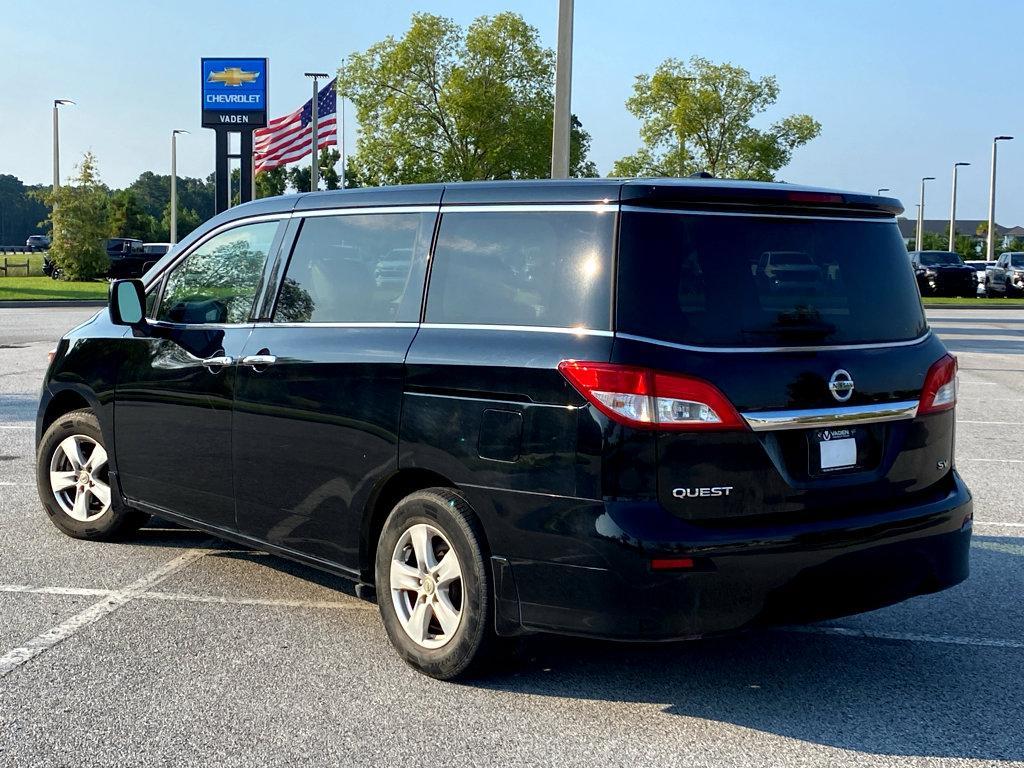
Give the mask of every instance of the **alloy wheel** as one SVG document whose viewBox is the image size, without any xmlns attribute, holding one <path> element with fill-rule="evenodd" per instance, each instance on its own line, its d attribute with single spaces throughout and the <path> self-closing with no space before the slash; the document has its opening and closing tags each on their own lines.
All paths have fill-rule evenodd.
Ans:
<svg viewBox="0 0 1024 769">
<path fill-rule="evenodd" d="M 58 504 L 67 515 L 77 521 L 86 522 L 99 518 L 110 509 L 111 491 L 109 483 L 108 456 L 102 445 L 92 438 L 81 434 L 66 437 L 54 451 L 50 461 L 49 476 L 51 489 Z"/>
<path fill-rule="evenodd" d="M 400 623 L 407 634 L 416 644 L 429 649 L 439 649 L 452 639 L 462 620 L 464 601 L 462 569 L 457 556 L 447 537 L 436 528 L 427 524 L 418 523 L 411 526 L 401 535 L 395 547 L 390 564 L 390 585 L 392 601 Z"/>
</svg>

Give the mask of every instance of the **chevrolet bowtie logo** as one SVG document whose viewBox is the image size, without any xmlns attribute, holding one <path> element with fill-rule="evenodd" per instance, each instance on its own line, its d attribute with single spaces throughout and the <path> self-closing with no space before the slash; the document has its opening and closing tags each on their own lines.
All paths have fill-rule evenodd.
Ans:
<svg viewBox="0 0 1024 769">
<path fill-rule="evenodd" d="M 258 77 L 260 73 L 246 71 L 238 67 L 228 67 L 218 72 L 211 71 L 208 78 L 208 82 L 218 82 L 230 86 L 239 86 L 245 83 L 250 83 L 255 81 Z"/>
</svg>

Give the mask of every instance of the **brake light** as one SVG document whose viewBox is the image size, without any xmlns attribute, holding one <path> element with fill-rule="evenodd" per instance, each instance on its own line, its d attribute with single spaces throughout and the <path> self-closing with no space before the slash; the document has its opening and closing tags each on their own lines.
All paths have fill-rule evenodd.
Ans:
<svg viewBox="0 0 1024 769">
<path fill-rule="evenodd" d="M 691 569 L 695 567 L 694 559 L 686 557 L 681 558 L 655 558 L 651 560 L 651 566 L 652 570 L 680 570 Z"/>
<path fill-rule="evenodd" d="M 567 360 L 559 363 L 559 370 L 574 387 L 601 412 L 618 423 L 642 429 L 681 430 L 730 430 L 745 429 L 745 423 L 727 398 L 713 385 L 701 379 L 643 368 L 604 363 Z"/>
<path fill-rule="evenodd" d="M 811 203 L 844 203 L 844 197 L 840 194 L 805 191 L 795 191 L 787 193 L 786 197 L 790 202 Z"/>
<path fill-rule="evenodd" d="M 957 359 L 950 354 L 946 354 L 932 365 L 926 374 L 919 407 L 918 414 L 931 414 L 951 409 L 956 405 L 957 391 L 957 372 L 958 368 Z"/>
</svg>

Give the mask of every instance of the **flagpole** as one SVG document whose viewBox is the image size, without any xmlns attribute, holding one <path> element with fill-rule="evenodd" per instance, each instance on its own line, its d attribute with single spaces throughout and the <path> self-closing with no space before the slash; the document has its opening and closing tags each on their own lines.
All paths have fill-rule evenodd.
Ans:
<svg viewBox="0 0 1024 769">
<path fill-rule="evenodd" d="M 318 79 L 328 77 L 327 73 L 311 72 L 307 72 L 303 74 L 313 80 L 313 91 L 311 115 L 311 169 L 310 192 L 318 190 L 319 177 L 318 156 L 318 97 L 319 93 L 318 84 Z"/>
</svg>

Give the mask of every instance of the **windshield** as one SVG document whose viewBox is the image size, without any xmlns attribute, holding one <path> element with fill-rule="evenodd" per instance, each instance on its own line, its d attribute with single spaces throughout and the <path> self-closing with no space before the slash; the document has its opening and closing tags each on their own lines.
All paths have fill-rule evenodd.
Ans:
<svg viewBox="0 0 1024 769">
<path fill-rule="evenodd" d="M 937 266 L 962 265 L 962 260 L 960 256 L 954 253 L 942 252 L 920 252 L 920 263 L 924 266 Z"/>
<path fill-rule="evenodd" d="M 617 331 L 697 346 L 787 346 L 889 342 L 914 339 L 927 330 L 917 288 L 899 230 L 893 221 L 714 215 L 633 210 L 622 213 L 620 242 Z M 799 271 L 782 266 L 800 265 Z"/>
<path fill-rule="evenodd" d="M 1024 268 L 1024 254 L 1017 254 L 1011 256 L 1011 266 L 1015 268 Z"/>
</svg>

